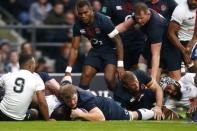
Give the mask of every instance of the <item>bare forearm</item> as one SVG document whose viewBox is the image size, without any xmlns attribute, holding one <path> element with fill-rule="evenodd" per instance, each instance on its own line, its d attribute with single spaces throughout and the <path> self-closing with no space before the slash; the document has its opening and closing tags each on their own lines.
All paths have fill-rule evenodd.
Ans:
<svg viewBox="0 0 197 131">
<path fill-rule="evenodd" d="M 78 49 L 72 48 L 71 49 L 68 62 L 68 66 L 72 66 L 71 67 L 74 65 L 78 55 Z"/>
<path fill-rule="evenodd" d="M 39 103 L 39 108 L 42 114 L 44 119 L 47 121 L 49 120 L 49 115 L 47 103 L 43 102 L 41 103 Z"/>
<path fill-rule="evenodd" d="M 124 32 L 128 29 L 124 26 L 124 23 L 122 23 L 118 25 L 117 24 L 116 28 L 120 33 Z"/>
<path fill-rule="evenodd" d="M 117 55 L 117 59 L 119 60 L 123 60 L 123 45 L 121 39 L 119 35 L 117 35 L 117 37 L 116 35 L 114 39 L 113 37 L 113 40 L 116 45 Z"/>
<path fill-rule="evenodd" d="M 102 115 L 95 113 L 83 113 L 83 115 L 82 113 L 80 117 L 86 120 L 91 121 L 105 121 L 105 117 Z"/>
<path fill-rule="evenodd" d="M 168 35 L 168 37 L 172 45 L 173 45 L 177 48 L 182 52 L 185 50 L 185 47 L 181 44 L 179 39 L 178 38 L 175 33 L 171 32 L 169 32 Z"/>
<path fill-rule="evenodd" d="M 160 86 L 159 88 L 159 84 L 158 86 L 157 84 L 158 88 L 156 88 L 156 106 L 162 107 L 163 103 L 163 92 L 161 88 Z"/>
<path fill-rule="evenodd" d="M 158 71 L 159 69 L 160 58 L 160 54 L 156 54 L 158 55 L 153 55 L 151 61 L 152 68 L 151 69 L 151 75 L 156 81 Z"/>
</svg>

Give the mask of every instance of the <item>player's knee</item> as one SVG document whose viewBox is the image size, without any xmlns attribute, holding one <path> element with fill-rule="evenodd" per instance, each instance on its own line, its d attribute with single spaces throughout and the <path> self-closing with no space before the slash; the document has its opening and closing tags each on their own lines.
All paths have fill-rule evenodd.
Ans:
<svg viewBox="0 0 197 131">
<path fill-rule="evenodd" d="M 114 76 L 106 75 L 104 76 L 105 80 L 109 86 L 115 86 L 115 77 Z"/>
<path fill-rule="evenodd" d="M 92 78 L 93 77 L 91 73 L 85 72 L 83 72 L 81 78 L 83 80 L 88 80 Z"/>
</svg>

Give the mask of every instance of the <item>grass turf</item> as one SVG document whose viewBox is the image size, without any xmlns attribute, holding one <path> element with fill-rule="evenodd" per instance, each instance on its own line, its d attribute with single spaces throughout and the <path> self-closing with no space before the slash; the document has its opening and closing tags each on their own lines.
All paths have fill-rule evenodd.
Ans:
<svg viewBox="0 0 197 131">
<path fill-rule="evenodd" d="M 36 121 L 32 122 L 0 122 L 0 131 L 129 131 L 127 130 L 134 131 L 197 131 L 197 123 L 192 123 L 180 121 L 159 121 L 134 121 L 130 122 L 126 121 L 117 121 L 97 122 L 91 122 L 73 121 L 75 122 L 59 121 L 48 122 L 40 121 Z"/>
</svg>

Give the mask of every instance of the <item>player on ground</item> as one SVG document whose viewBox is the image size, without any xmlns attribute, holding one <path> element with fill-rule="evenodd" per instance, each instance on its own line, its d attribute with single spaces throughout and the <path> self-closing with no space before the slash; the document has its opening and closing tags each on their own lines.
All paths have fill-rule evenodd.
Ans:
<svg viewBox="0 0 197 131">
<path fill-rule="evenodd" d="M 136 111 L 129 111 L 124 109 L 120 106 L 112 99 L 104 97 L 96 96 L 95 96 L 88 91 L 86 91 L 75 86 L 71 84 L 63 84 L 61 87 L 60 91 L 60 95 L 61 95 L 64 101 L 66 107 L 69 107 L 71 111 L 70 117 L 74 120 L 79 118 L 90 121 L 96 121 L 115 120 L 141 120 L 139 119 L 146 120 L 154 117 L 154 112 L 150 110 L 144 109 L 140 109 Z"/>
<path fill-rule="evenodd" d="M 114 100 L 118 101 L 121 105 L 123 107 L 129 110 L 136 110 L 142 108 L 151 109 L 154 111 L 155 115 L 155 119 L 160 120 L 162 117 L 162 112 L 163 92 L 161 88 L 157 83 L 155 80 L 154 80 L 144 72 L 140 70 L 136 70 L 131 72 L 130 71 L 126 71 L 126 72 L 123 76 L 121 81 L 118 84 L 113 93 Z M 156 101 L 156 105 L 154 107 L 154 104 Z"/>
</svg>

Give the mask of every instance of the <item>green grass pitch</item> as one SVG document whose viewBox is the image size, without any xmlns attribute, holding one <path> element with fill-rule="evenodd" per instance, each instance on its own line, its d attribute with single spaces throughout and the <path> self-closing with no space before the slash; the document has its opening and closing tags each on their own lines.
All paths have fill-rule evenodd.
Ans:
<svg viewBox="0 0 197 131">
<path fill-rule="evenodd" d="M 96 122 L 91 122 L 75 121 L 71 122 L 63 121 L 53 121 L 49 122 L 39 121 L 35 121 L 33 122 L 0 122 L 0 131 L 197 131 L 197 123 L 192 123 L 180 121 L 131 121 L 133 122 L 125 121 L 116 121 Z"/>
</svg>

